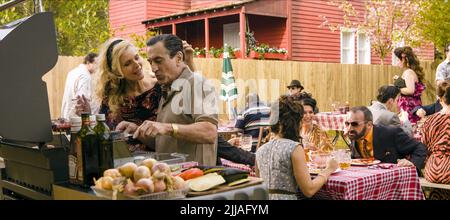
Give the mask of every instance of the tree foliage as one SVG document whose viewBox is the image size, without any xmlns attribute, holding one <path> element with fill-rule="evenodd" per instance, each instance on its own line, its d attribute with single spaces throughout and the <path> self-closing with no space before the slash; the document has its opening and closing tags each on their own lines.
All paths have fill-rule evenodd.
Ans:
<svg viewBox="0 0 450 220">
<path fill-rule="evenodd" d="M 328 4 L 338 7 L 343 13 L 343 22 L 332 22 L 325 16 L 321 16 L 323 20 L 322 27 L 327 27 L 333 31 L 341 29 L 357 29 L 368 34 L 371 44 L 372 51 L 380 58 L 382 63 L 387 55 L 391 53 L 395 46 L 401 43 L 415 47 L 419 47 L 423 42 L 423 37 L 419 32 L 415 17 L 419 10 L 420 4 L 420 0 L 369 0 L 365 1 L 365 10 L 359 11 L 355 9 L 351 2 L 344 0 L 331 0 Z"/>
<path fill-rule="evenodd" d="M 42 0 L 44 11 L 50 11 L 54 13 L 58 48 L 59 55 L 82 56 L 89 52 L 98 50 L 99 45 L 105 41 L 111 36 L 110 34 L 108 16 L 108 0 L 71 0 L 67 1 L 57 0 Z M 23 17 L 32 15 L 34 11 L 33 1 L 26 1 L 21 4 L 1 12 L 0 13 L 0 24 L 5 24 Z M 0 0 L 0 4 L 10 1 L 8 0 Z"/>
<path fill-rule="evenodd" d="M 448 42 L 450 43 L 450 0 L 433 0 L 431 1 L 421 1 L 421 7 L 422 9 L 417 17 L 417 24 L 421 27 L 420 31 L 424 38 L 434 43 L 436 47 L 442 50 Z"/>
</svg>

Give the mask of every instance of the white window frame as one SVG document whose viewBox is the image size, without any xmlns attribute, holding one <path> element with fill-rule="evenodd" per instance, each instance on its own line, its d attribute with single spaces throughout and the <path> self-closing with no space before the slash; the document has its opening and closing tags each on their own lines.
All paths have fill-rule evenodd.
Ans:
<svg viewBox="0 0 450 220">
<path fill-rule="evenodd" d="M 355 29 L 350 28 L 342 28 L 340 32 L 340 50 L 341 64 L 355 64 Z M 343 39 L 344 33 L 351 33 L 350 42 L 350 44 L 348 48 L 343 48 Z M 348 51 L 349 53 L 348 55 L 350 62 L 344 62 L 343 56 L 344 52 L 344 50 Z"/>
<path fill-rule="evenodd" d="M 371 45 L 369 37 L 367 33 L 363 31 L 358 31 L 357 36 L 357 64 L 371 64 Z M 365 35 L 365 40 L 364 47 L 366 48 L 360 48 L 360 35 Z M 364 61 L 360 62 L 360 58 L 364 59 L 362 60 Z"/>
</svg>

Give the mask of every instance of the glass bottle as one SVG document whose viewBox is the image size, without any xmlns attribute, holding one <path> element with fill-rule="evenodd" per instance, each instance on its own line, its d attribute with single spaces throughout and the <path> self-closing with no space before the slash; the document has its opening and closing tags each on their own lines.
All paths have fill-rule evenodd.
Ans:
<svg viewBox="0 0 450 220">
<path fill-rule="evenodd" d="M 80 130 L 77 134 L 76 142 L 77 152 L 77 162 L 78 160 L 77 169 L 77 179 L 76 183 L 85 187 L 89 187 L 89 186 L 94 184 L 93 179 L 95 178 L 99 178 L 100 175 L 98 163 L 99 156 L 98 153 L 98 144 L 97 137 L 95 133 L 90 126 L 90 113 L 82 113 L 82 126 Z"/>
<path fill-rule="evenodd" d="M 77 147 L 76 142 L 77 134 L 81 128 L 81 117 L 71 117 L 70 120 L 71 127 L 70 130 L 70 144 L 68 156 L 69 179 L 69 182 L 76 184 L 77 176 L 77 162 L 78 164 L 77 155 Z"/>
<path fill-rule="evenodd" d="M 98 142 L 99 164 L 100 175 L 101 174 L 106 170 L 114 167 L 113 152 L 113 146 L 111 133 L 109 127 L 106 125 L 105 120 L 105 115 L 103 114 L 97 114 L 96 117 L 97 121 L 97 125 L 95 126 L 94 131 L 97 136 Z"/>
</svg>

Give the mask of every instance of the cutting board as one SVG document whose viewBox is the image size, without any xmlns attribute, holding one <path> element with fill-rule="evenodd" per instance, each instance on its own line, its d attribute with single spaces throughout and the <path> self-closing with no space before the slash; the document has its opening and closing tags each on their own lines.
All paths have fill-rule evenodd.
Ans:
<svg viewBox="0 0 450 220">
<path fill-rule="evenodd" d="M 201 196 L 219 193 L 237 189 L 246 187 L 259 184 L 263 182 L 264 181 L 260 178 L 254 177 L 247 177 L 251 180 L 247 182 L 242 184 L 233 186 L 231 187 L 226 184 L 226 183 L 209 190 L 200 192 L 190 191 L 189 191 L 187 195 L 188 197 Z"/>
</svg>

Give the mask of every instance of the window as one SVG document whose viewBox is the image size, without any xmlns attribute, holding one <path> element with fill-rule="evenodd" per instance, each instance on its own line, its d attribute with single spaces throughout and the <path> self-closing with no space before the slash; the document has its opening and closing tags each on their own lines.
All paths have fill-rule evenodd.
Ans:
<svg viewBox="0 0 450 220">
<path fill-rule="evenodd" d="M 360 64 L 370 64 L 371 62 L 371 52 L 370 41 L 368 36 L 366 33 L 362 32 L 363 33 L 358 33 L 357 44 L 357 63 Z"/>
<path fill-rule="evenodd" d="M 239 32 L 240 30 L 239 22 L 235 23 L 223 24 L 223 43 L 228 45 L 234 48 L 239 48 L 240 46 Z"/>
<path fill-rule="evenodd" d="M 344 29 L 346 30 L 341 30 L 341 63 L 344 64 L 354 64 L 355 62 L 355 40 L 354 31 L 350 29 Z"/>
</svg>

